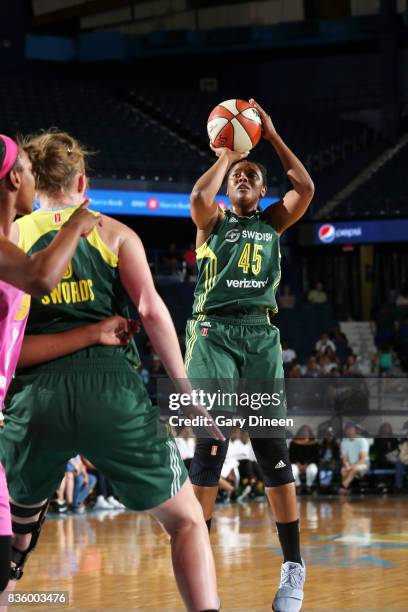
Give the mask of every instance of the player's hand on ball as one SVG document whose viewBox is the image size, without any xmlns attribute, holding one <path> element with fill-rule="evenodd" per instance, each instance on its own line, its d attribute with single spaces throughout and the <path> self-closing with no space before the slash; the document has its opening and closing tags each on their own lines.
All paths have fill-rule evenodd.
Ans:
<svg viewBox="0 0 408 612">
<path fill-rule="evenodd" d="M 258 112 L 262 122 L 262 137 L 267 140 L 276 135 L 277 133 L 270 116 L 266 112 L 254 99 L 250 99 L 249 102 Z"/>
<path fill-rule="evenodd" d="M 90 212 L 87 208 L 91 200 L 86 199 L 75 211 L 64 225 L 69 226 L 74 225 L 78 227 L 81 233 L 81 237 L 85 237 L 90 234 L 90 233 L 96 225 L 102 226 L 102 219 L 100 215 L 96 215 Z"/>
<path fill-rule="evenodd" d="M 230 149 L 226 147 L 216 147 L 210 142 L 210 147 L 214 152 L 217 157 L 226 156 L 228 159 L 230 164 L 233 164 L 245 158 L 249 155 L 249 151 L 241 153 Z"/>
</svg>

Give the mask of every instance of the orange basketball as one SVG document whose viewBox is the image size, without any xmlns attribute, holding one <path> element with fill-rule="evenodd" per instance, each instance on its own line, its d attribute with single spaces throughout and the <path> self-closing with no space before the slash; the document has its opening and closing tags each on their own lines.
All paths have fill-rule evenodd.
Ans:
<svg viewBox="0 0 408 612">
<path fill-rule="evenodd" d="M 243 152 L 251 150 L 259 141 L 261 137 L 262 125 L 259 114 L 255 108 L 246 101 L 237 99 L 231 99 L 218 104 L 209 115 L 207 123 L 207 130 L 210 141 L 215 147 L 225 147 L 238 152 Z"/>
</svg>

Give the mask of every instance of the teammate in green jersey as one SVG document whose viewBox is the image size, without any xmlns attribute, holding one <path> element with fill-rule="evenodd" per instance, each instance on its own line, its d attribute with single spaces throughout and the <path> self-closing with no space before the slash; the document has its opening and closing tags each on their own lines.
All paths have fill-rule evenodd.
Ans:
<svg viewBox="0 0 408 612">
<path fill-rule="evenodd" d="M 260 379 L 273 382 L 284 379 L 279 332 L 270 320 L 277 310 L 275 294 L 280 278 L 279 237 L 283 231 L 300 219 L 310 204 L 314 191 L 314 185 L 306 169 L 278 134 L 269 116 L 255 101 L 250 100 L 261 116 L 264 137 L 273 146 L 293 187 L 280 201 L 261 211 L 259 205 L 267 190 L 266 172 L 260 165 L 245 159 L 249 153 L 239 153 L 223 148 L 213 149 L 219 160 L 196 182 L 191 194 L 191 214 L 197 229 L 197 262 L 199 270 L 192 318 L 188 321 L 185 364 L 189 378 L 217 380 Z M 286 441 L 283 436 L 252 439 L 253 448 L 263 472 L 267 494 L 276 522 L 283 555 L 281 582 L 273 602 L 273 609 L 280 612 L 297 612 L 302 606 L 305 568 L 300 555 L 299 522 L 294 481 Z M 210 528 L 219 479 L 228 443 L 200 438 L 190 470 L 190 477 Z M 223 212 L 214 201 L 226 176 L 232 211 Z"/>
<path fill-rule="evenodd" d="M 1 437 L 4 466 L 8 477 L 14 533 L 13 578 L 20 578 L 25 558 L 36 543 L 47 506 L 46 500 L 60 484 L 68 458 L 78 453 L 84 454 L 111 480 L 115 490 L 127 507 L 137 510 L 150 510 L 170 534 L 174 570 L 180 592 L 190 612 L 215 610 L 218 606 L 214 565 L 208 535 L 203 516 L 173 439 L 158 420 L 158 410 L 152 406 L 135 366 L 139 360 L 134 342 L 121 346 L 90 346 L 65 357 L 67 351 L 58 340 L 58 335 L 116 313 L 127 318 L 126 292 L 137 306 L 144 327 L 172 379 L 179 380 L 178 388 L 182 393 L 189 391 L 176 333 L 167 309 L 155 289 L 141 241 L 133 231 L 113 219 L 104 216 L 102 227 L 91 231 L 80 243 L 61 281 L 53 291 L 33 301 L 27 328 L 32 353 L 36 351 L 44 334 L 55 337 L 54 359 L 41 366 L 27 367 L 16 376 L 5 412 L 5 424 Z M 87 184 L 85 169 L 85 152 L 73 138 L 64 133 L 50 132 L 28 139 L 25 147 L 33 164 L 41 208 L 18 222 L 12 236 L 26 252 L 32 254 L 45 247 L 82 202 Z M 32 366 L 35 360 L 29 354 L 24 357 L 24 365 Z M 200 414 L 208 415 L 202 407 L 197 407 Z M 223 437 L 213 428 L 214 434 Z"/>
</svg>

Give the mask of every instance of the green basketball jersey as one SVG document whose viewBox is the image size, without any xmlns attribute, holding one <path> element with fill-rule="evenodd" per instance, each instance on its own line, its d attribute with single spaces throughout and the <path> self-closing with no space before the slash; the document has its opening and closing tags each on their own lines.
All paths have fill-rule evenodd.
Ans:
<svg viewBox="0 0 408 612">
<path fill-rule="evenodd" d="M 62 279 L 50 294 L 32 299 L 30 313 L 27 324 L 27 334 L 48 334 L 68 330 L 82 325 L 96 322 L 116 314 L 129 318 L 127 295 L 120 281 L 118 269 L 118 258 L 102 240 L 96 227 L 86 238 L 81 238 L 73 257 Z M 75 208 L 71 207 L 58 210 L 39 210 L 18 220 L 19 234 L 19 247 L 30 255 L 48 246 L 62 225 L 69 219 Z M 133 364 L 139 364 L 139 356 L 135 345 L 132 341 L 128 347 L 95 347 L 91 353 L 101 356 L 101 352 L 107 356 L 123 352 Z"/>
<path fill-rule="evenodd" d="M 275 293 L 280 280 L 280 258 L 279 235 L 272 227 L 262 219 L 262 213 L 257 211 L 249 217 L 241 217 L 228 210 L 224 215 L 204 244 L 197 249 L 198 278 L 193 309 L 193 316 L 201 318 L 206 315 L 215 314 L 264 314 L 268 312 L 277 313 Z"/>
</svg>

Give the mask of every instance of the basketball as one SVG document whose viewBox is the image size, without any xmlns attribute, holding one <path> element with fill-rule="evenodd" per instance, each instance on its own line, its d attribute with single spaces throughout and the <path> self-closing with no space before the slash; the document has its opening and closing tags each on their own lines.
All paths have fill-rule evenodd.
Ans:
<svg viewBox="0 0 408 612">
<path fill-rule="evenodd" d="M 261 120 L 257 110 L 246 101 L 237 99 L 231 99 L 218 104 L 209 115 L 207 123 L 207 131 L 212 145 L 216 147 L 225 147 L 238 152 L 245 152 L 251 150 L 259 141 L 261 136 L 262 126 Z"/>
</svg>

